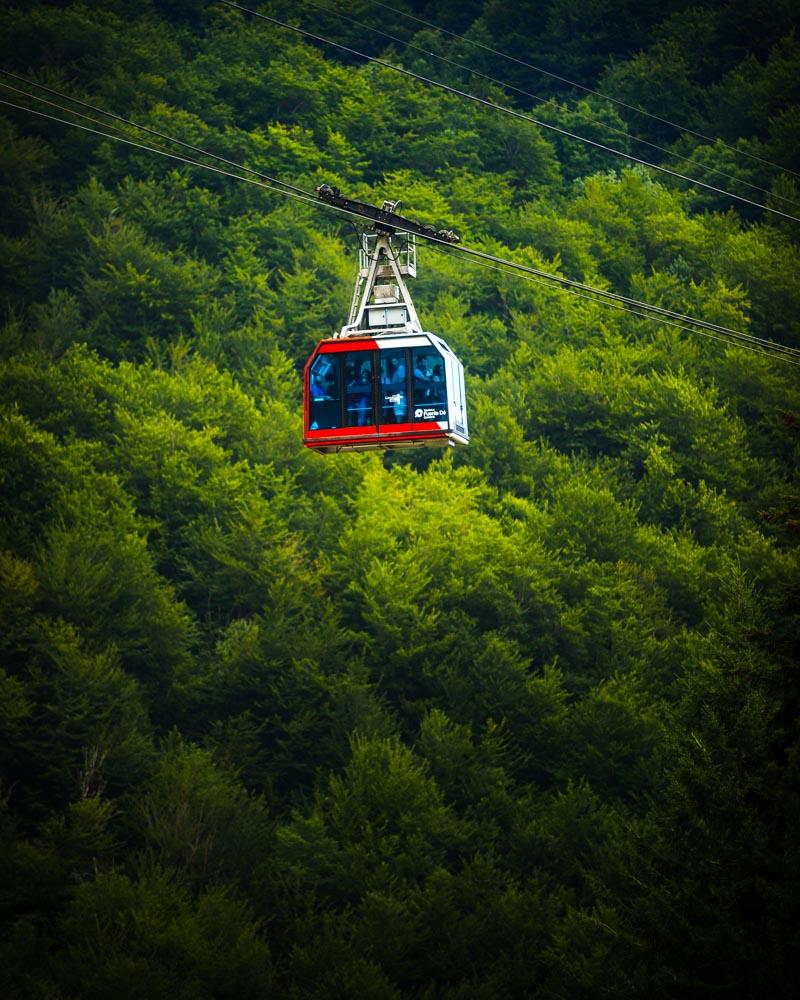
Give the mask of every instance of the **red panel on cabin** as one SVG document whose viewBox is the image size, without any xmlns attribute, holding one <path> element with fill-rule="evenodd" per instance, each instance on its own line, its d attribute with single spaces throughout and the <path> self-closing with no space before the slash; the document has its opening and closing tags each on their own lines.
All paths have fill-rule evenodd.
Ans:
<svg viewBox="0 0 800 1000">
<path fill-rule="evenodd" d="M 357 351 L 378 350 L 378 343 L 373 339 L 358 340 L 342 339 L 321 344 L 317 353 L 322 354 L 328 354 L 345 352 L 350 351 Z"/>
</svg>

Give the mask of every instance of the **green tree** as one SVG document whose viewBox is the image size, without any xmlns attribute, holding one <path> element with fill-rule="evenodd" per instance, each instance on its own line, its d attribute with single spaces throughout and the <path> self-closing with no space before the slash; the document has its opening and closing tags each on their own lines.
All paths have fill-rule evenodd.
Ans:
<svg viewBox="0 0 800 1000">
<path fill-rule="evenodd" d="M 99 998 L 112 992 L 122 997 L 263 997 L 273 995 L 273 970 L 269 950 L 247 906 L 231 897 L 224 889 L 213 887 L 194 899 L 165 872 L 134 881 L 114 872 L 82 885 L 57 928 L 56 941 L 40 981 L 45 988 Z"/>
</svg>

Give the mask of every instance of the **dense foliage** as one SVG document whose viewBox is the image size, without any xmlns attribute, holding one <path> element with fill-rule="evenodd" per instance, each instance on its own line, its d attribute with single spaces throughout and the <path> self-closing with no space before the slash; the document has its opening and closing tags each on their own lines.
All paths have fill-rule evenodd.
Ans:
<svg viewBox="0 0 800 1000">
<path fill-rule="evenodd" d="M 344 323 L 355 260 L 353 231 L 329 212 L 6 107 L 2 111 L 0 407 L 0 907 L 0 980 L 4 997 L 579 998 L 789 997 L 799 995 L 798 578 L 800 386 L 795 367 L 422 247 L 414 300 L 427 328 L 441 332 L 467 364 L 473 444 L 455 453 L 320 457 L 301 448 L 300 369 L 313 343 Z M 483 108 L 206 0 L 51 2 L 2 11 L 3 67 L 308 189 L 325 180 L 371 202 L 401 196 L 410 216 L 457 229 L 471 246 L 800 347 L 800 227 Z M 476 1 L 377 5 L 354 0 L 343 9 L 397 37 L 392 41 L 305 3 L 269 3 L 260 9 L 681 171 L 797 214 L 800 161 L 800 54 L 793 4 Z M 491 54 L 491 47 L 575 81 L 583 91 Z M 466 63 L 546 101 L 467 76 Z M 446 35 L 401 15 L 409 11 L 456 34 Z"/>
</svg>

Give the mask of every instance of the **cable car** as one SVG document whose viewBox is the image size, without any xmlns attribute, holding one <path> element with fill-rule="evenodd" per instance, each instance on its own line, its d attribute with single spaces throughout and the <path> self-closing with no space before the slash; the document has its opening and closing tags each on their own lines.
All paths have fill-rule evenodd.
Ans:
<svg viewBox="0 0 800 1000">
<path fill-rule="evenodd" d="M 319 342 L 304 368 L 304 445 L 324 453 L 358 450 L 393 449 L 425 446 L 465 445 L 469 442 L 463 366 L 441 337 L 422 329 L 403 278 L 416 275 L 416 247 L 413 233 L 380 230 L 362 235 L 359 266 L 348 322 L 336 336 Z M 396 203 L 386 202 L 383 208 L 395 209 Z"/>
</svg>

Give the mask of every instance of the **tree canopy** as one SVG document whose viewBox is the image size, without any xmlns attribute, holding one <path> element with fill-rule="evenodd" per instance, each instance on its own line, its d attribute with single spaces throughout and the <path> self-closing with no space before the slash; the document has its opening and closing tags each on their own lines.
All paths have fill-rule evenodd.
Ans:
<svg viewBox="0 0 800 1000">
<path fill-rule="evenodd" d="M 356 264 L 353 227 L 321 208 L 22 111 L 0 104 L 0 731 L 0 981 L 5 997 L 261 997 L 443 1000 L 587 997 L 788 997 L 800 993 L 798 638 L 800 634 L 800 382 L 794 362 L 756 353 L 421 244 L 413 297 L 425 327 L 443 336 L 466 365 L 472 444 L 451 452 L 321 456 L 302 448 L 301 367 L 315 343 L 344 325 Z M 8 88 L 35 91 L 12 73 L 308 190 L 325 181 L 373 204 L 400 197 L 410 217 L 453 229 L 486 252 L 800 349 L 799 223 L 800 50 L 793 4 L 562 2 L 355 2 L 339 12 L 272 0 L 257 10 L 558 127 L 554 133 L 209 0 L 36 1 L 0 11 L 3 100 L 64 116 Z M 585 145 L 563 133 L 576 133 L 786 213 L 775 215 Z"/>
</svg>

